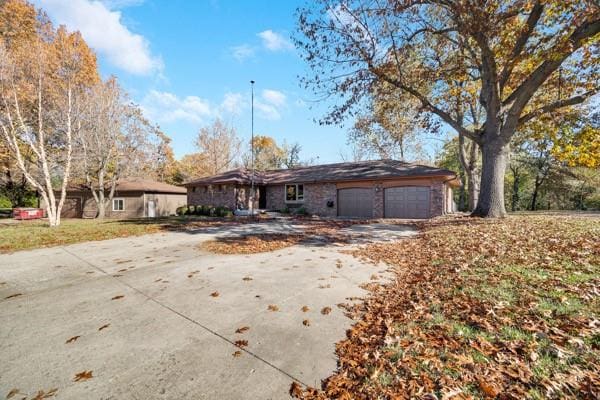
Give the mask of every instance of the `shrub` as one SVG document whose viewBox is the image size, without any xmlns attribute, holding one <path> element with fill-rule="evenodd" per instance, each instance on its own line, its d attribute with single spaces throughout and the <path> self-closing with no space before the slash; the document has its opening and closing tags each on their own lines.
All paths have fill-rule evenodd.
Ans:
<svg viewBox="0 0 600 400">
<path fill-rule="evenodd" d="M 208 215 L 212 217 L 216 216 L 216 208 L 211 206 L 210 205 Z"/>
<path fill-rule="evenodd" d="M 176 208 L 176 214 L 179 216 L 185 215 L 187 211 L 187 207 L 185 206 L 181 206 Z"/>
<path fill-rule="evenodd" d="M 600 195 L 593 195 L 595 196 L 591 196 L 585 200 L 584 201 L 584 205 L 585 209 L 596 210 L 600 210 Z"/>
<path fill-rule="evenodd" d="M 195 207 L 195 215 L 199 215 L 197 216 L 204 215 L 202 214 L 203 208 L 203 206 L 197 205 Z"/>
<path fill-rule="evenodd" d="M 0 196 L 0 208 L 7 209 L 12 208 L 12 204 L 8 197 L 1 195 Z"/>
<path fill-rule="evenodd" d="M 290 212 L 290 210 L 288 206 L 285 206 L 284 208 L 279 211 L 283 214 L 289 214 Z"/>
<path fill-rule="evenodd" d="M 188 210 L 187 215 L 193 215 L 195 212 L 195 206 L 193 205 L 188 205 Z"/>
<path fill-rule="evenodd" d="M 300 215 L 304 216 L 308 215 L 308 214 L 307 210 L 303 207 L 301 207 L 296 210 L 296 215 Z"/>
</svg>

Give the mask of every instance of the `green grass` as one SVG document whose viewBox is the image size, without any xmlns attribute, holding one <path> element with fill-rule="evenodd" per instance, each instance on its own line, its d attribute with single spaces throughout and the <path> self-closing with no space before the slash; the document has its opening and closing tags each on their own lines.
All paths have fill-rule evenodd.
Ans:
<svg viewBox="0 0 600 400">
<path fill-rule="evenodd" d="M 70 244 L 87 241 L 110 239 L 120 237 L 134 236 L 161 231 L 162 220 L 152 223 L 140 220 L 140 222 L 107 220 L 103 221 L 72 219 L 62 220 L 61 226 L 50 228 L 46 221 L 22 221 L 14 223 L 0 225 L 0 252 L 4 253 L 36 248 Z"/>
<path fill-rule="evenodd" d="M 7 253 L 22 250 L 71 244 L 75 243 L 141 235 L 163 231 L 205 227 L 211 224 L 220 224 L 227 220 L 206 217 L 186 216 L 149 219 L 114 220 L 63 219 L 58 227 L 50 228 L 47 222 L 42 220 L 16 221 L 5 222 L 0 224 L 0 253 Z"/>
</svg>

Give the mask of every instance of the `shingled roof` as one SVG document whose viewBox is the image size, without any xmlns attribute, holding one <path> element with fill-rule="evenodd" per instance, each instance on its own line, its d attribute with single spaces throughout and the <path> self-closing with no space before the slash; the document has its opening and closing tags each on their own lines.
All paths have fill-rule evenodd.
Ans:
<svg viewBox="0 0 600 400">
<path fill-rule="evenodd" d="M 408 177 L 446 176 L 450 178 L 456 177 L 456 173 L 449 170 L 417 164 L 388 159 L 380 160 L 337 163 L 287 169 L 271 170 L 255 173 L 254 183 L 260 184 L 310 183 L 355 181 L 362 180 L 381 180 Z M 189 186 L 213 184 L 250 184 L 251 172 L 241 168 L 216 175 L 201 178 L 185 183 L 184 186 Z"/>
</svg>

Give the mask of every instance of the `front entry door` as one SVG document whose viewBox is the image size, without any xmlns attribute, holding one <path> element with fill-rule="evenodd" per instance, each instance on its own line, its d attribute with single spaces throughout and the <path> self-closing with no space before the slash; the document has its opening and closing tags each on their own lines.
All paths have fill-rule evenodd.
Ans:
<svg viewBox="0 0 600 400">
<path fill-rule="evenodd" d="M 157 217 L 156 216 L 156 201 L 154 200 L 148 200 L 148 217 L 153 218 Z"/>
</svg>

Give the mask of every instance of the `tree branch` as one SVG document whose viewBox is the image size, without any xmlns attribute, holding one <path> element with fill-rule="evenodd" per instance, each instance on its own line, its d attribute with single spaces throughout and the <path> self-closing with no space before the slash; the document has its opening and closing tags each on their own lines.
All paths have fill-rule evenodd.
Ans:
<svg viewBox="0 0 600 400">
<path fill-rule="evenodd" d="M 588 98 L 592 96 L 598 92 L 598 88 L 583 94 L 549 104 L 531 112 L 523 116 L 519 119 L 518 124 L 521 125 L 526 122 L 543 114 L 551 112 L 561 108 L 578 104 L 582 103 Z"/>
<path fill-rule="evenodd" d="M 509 61 L 501 73 L 499 81 L 500 89 L 502 91 L 512 72 L 517 60 L 517 58 L 521 53 L 534 30 L 542 14 L 544 7 L 545 6 L 537 1 L 536 2 L 526 22 L 525 28 L 518 37 L 508 59 Z"/>
<path fill-rule="evenodd" d="M 516 107 L 523 107 L 537 89 L 562 63 L 567 58 L 583 45 L 584 41 L 600 32 L 600 19 L 594 19 L 583 24 L 575 29 L 567 41 L 570 45 L 567 50 L 559 51 L 558 47 L 565 44 L 559 43 L 549 50 L 549 53 L 556 53 L 557 57 L 550 57 L 535 69 L 528 78 L 503 101 L 503 105 L 508 105 L 514 102 Z"/>
</svg>

